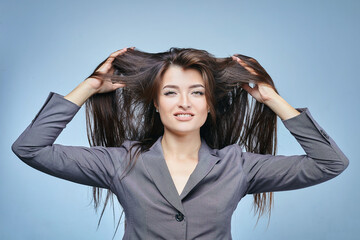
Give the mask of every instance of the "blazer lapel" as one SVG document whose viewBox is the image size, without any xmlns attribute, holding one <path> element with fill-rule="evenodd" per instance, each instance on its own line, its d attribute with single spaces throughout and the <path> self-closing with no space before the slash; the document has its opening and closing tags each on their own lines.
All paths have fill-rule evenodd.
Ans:
<svg viewBox="0 0 360 240">
<path fill-rule="evenodd" d="M 164 197 L 166 198 L 168 202 L 174 206 L 180 212 L 184 213 L 184 210 L 176 188 L 173 181 L 166 163 L 165 161 L 161 143 L 162 136 L 158 138 L 158 139 L 149 150 L 143 154 L 143 159 L 144 164 L 152 178 L 156 186 Z"/>
<path fill-rule="evenodd" d="M 211 149 L 206 143 L 205 140 L 201 139 L 201 146 L 199 152 L 199 160 L 197 165 L 193 172 L 190 176 L 180 196 L 177 191 L 169 170 L 165 161 L 161 143 L 162 136 L 158 138 L 158 139 L 149 150 L 143 154 L 144 164 L 152 178 L 155 184 L 161 193 L 167 200 L 171 204 L 180 212 L 184 213 L 183 205 L 181 201 L 210 171 L 214 166 L 220 159 L 220 158 L 216 156 L 215 150 Z"/>
<path fill-rule="evenodd" d="M 201 146 L 198 155 L 198 163 L 192 174 L 190 176 L 183 190 L 180 195 L 180 199 L 183 200 L 194 187 L 209 173 L 214 166 L 220 159 L 216 154 L 215 150 L 210 148 L 206 143 L 204 139 L 201 139 Z"/>
</svg>

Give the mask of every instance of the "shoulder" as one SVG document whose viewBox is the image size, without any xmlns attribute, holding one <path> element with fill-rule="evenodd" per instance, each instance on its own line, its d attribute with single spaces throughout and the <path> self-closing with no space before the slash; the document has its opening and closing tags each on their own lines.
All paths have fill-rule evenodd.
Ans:
<svg viewBox="0 0 360 240">
<path fill-rule="evenodd" d="M 124 148 L 126 148 L 128 151 L 133 147 L 139 146 L 140 141 L 129 140 L 125 140 L 121 146 Z"/>
<path fill-rule="evenodd" d="M 213 150 L 218 157 L 222 159 L 228 159 L 226 160 L 233 159 L 238 159 L 242 157 L 243 151 L 242 147 L 238 144 L 236 143 L 234 144 L 228 145 L 223 148 L 219 149 L 213 149 Z"/>
<path fill-rule="evenodd" d="M 218 157 L 226 161 L 227 162 L 232 161 L 236 161 L 238 164 L 243 165 L 254 164 L 261 158 L 267 158 L 272 156 L 274 155 L 268 154 L 259 154 L 245 151 L 242 146 L 238 145 L 240 144 L 235 143 L 227 146 L 221 149 L 213 149 Z"/>
<path fill-rule="evenodd" d="M 106 152 L 111 155 L 120 156 L 125 155 L 131 151 L 132 152 L 138 148 L 140 146 L 136 143 L 139 143 L 139 141 L 128 140 L 124 140 L 122 144 L 119 146 L 113 147 L 95 146 L 90 148 L 92 149 Z"/>
</svg>

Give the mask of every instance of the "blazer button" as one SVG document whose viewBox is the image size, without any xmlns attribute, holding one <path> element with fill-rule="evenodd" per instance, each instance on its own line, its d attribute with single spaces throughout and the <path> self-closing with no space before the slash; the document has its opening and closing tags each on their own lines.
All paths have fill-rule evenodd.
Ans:
<svg viewBox="0 0 360 240">
<path fill-rule="evenodd" d="M 329 139 L 329 137 L 325 131 L 321 129 L 320 131 L 326 139 Z"/>
<path fill-rule="evenodd" d="M 175 215 L 175 219 L 179 222 L 180 222 L 184 219 L 184 215 L 180 212 L 179 212 Z"/>
</svg>

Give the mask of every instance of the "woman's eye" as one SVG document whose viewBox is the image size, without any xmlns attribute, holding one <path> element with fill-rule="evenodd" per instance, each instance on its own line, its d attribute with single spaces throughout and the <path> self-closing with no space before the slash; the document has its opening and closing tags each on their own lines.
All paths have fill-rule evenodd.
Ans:
<svg viewBox="0 0 360 240">
<path fill-rule="evenodd" d="M 168 96 L 169 95 L 175 94 L 175 92 L 171 91 L 167 91 L 169 92 L 165 92 L 164 95 Z"/>
<path fill-rule="evenodd" d="M 204 95 L 204 92 L 200 91 L 199 91 L 192 92 L 196 95 Z"/>
<path fill-rule="evenodd" d="M 168 91 L 163 94 L 166 96 L 170 95 L 174 95 L 177 93 L 173 91 Z M 199 95 L 199 96 L 204 95 L 204 92 L 200 91 L 194 91 L 196 92 L 192 92 L 192 94 Z"/>
</svg>

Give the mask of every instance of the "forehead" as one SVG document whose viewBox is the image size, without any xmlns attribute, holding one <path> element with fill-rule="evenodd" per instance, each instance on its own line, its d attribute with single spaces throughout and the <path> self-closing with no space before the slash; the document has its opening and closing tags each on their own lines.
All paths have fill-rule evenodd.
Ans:
<svg viewBox="0 0 360 240">
<path fill-rule="evenodd" d="M 164 86 L 168 84 L 183 86 L 185 86 L 195 84 L 204 84 L 204 81 L 199 71 L 195 69 L 188 69 L 184 70 L 182 67 L 175 65 L 171 65 L 166 71 L 162 77 L 161 86 Z"/>
</svg>

